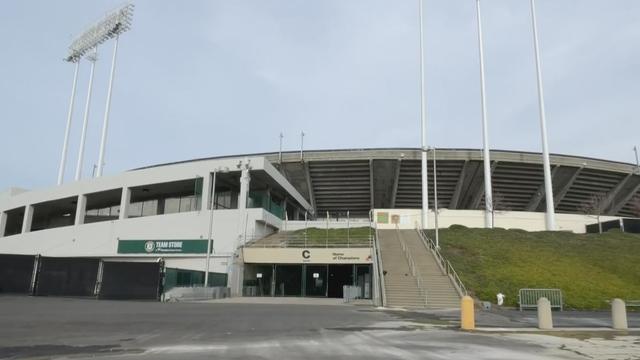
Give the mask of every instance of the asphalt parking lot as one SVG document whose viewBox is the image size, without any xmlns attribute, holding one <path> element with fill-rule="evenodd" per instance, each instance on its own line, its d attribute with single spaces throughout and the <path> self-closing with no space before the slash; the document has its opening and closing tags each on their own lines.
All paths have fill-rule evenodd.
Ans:
<svg viewBox="0 0 640 360">
<path fill-rule="evenodd" d="M 603 332 L 596 329 L 592 332 L 557 334 L 540 333 L 478 332 L 470 333 L 457 330 L 455 315 L 449 312 L 429 313 L 378 310 L 367 306 L 249 303 L 168 303 L 125 301 L 99 301 L 88 299 L 0 296 L 0 355 L 2 359 L 54 358 L 157 359 L 337 359 L 470 359 L 640 359 L 640 334 L 633 332 Z M 638 319 L 633 315 L 634 325 Z"/>
</svg>

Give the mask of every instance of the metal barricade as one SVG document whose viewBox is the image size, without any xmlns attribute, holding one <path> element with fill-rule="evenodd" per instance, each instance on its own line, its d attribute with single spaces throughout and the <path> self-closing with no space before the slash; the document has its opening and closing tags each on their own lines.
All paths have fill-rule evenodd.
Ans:
<svg viewBox="0 0 640 360">
<path fill-rule="evenodd" d="M 530 289 L 519 289 L 518 301 L 521 312 L 524 309 L 536 309 L 538 300 L 543 297 L 547 298 L 551 304 L 551 309 L 555 308 L 561 311 L 563 310 L 563 300 L 562 293 L 560 289 Z"/>
</svg>

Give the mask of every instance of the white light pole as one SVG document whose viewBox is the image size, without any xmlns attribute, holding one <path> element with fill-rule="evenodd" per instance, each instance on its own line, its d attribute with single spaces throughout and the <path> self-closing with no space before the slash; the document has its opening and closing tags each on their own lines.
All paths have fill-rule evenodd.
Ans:
<svg viewBox="0 0 640 360">
<path fill-rule="evenodd" d="M 421 129 L 421 167 L 422 201 L 421 218 L 422 228 L 425 229 L 428 227 L 428 176 L 427 157 L 426 134 L 426 116 L 425 93 L 424 84 L 425 80 L 424 67 L 424 53 L 423 49 L 424 45 L 423 16 L 423 0 L 418 0 L 419 4 L 419 10 L 420 50 L 420 107 Z"/>
<path fill-rule="evenodd" d="M 82 129 L 80 143 L 79 151 L 75 176 L 75 180 L 78 181 L 81 179 L 82 167 L 83 163 L 84 151 L 86 140 L 86 135 L 88 124 L 93 82 L 95 69 L 95 64 L 97 60 L 97 46 L 96 46 L 92 55 L 89 55 L 87 58 L 91 63 L 89 82 L 87 95 L 84 112 L 84 116 Z"/>
<path fill-rule="evenodd" d="M 207 242 L 208 240 L 206 258 L 205 271 L 204 288 L 208 287 L 209 272 L 210 264 L 210 258 L 212 246 L 212 238 L 213 222 L 214 204 L 215 194 L 216 180 L 218 169 L 213 172 L 213 177 L 212 181 L 210 207 L 210 213 L 208 233 Z"/>
<path fill-rule="evenodd" d="M 104 116 L 98 162 L 97 167 L 97 172 L 96 176 L 98 177 L 102 176 L 104 164 L 104 159 L 106 143 L 110 110 L 113 84 L 116 62 L 116 57 L 118 48 L 118 44 L 119 36 L 116 36 L 115 38 L 113 54 L 109 81 L 109 85 L 107 94 L 106 107 Z"/>
<path fill-rule="evenodd" d="M 283 138 L 283 134 L 284 133 L 280 132 L 279 137 L 279 162 L 280 168 L 282 165 L 282 154 Z"/>
<path fill-rule="evenodd" d="M 555 219 L 555 215 L 552 183 L 550 165 L 548 146 L 544 99 L 540 59 L 535 8 L 535 0 L 530 0 L 532 18 L 533 36 L 537 76 L 537 81 L 539 112 L 542 140 L 543 163 L 545 188 L 546 218 L 546 230 L 551 231 L 556 230 Z"/>
<path fill-rule="evenodd" d="M 486 97 L 485 74 L 483 40 L 480 5 L 480 0 L 476 0 L 477 20 L 479 52 L 481 95 L 482 119 L 483 149 L 484 180 L 485 194 L 485 228 L 493 228 L 492 208 L 493 208 L 491 163 L 488 133 L 488 122 L 486 104 Z"/>
<path fill-rule="evenodd" d="M 434 188 L 434 213 L 435 239 L 436 249 L 439 249 L 439 232 L 438 219 L 439 215 L 438 202 L 437 178 L 436 155 L 436 148 L 434 147 L 432 148 L 433 154 L 433 166 Z"/>
<path fill-rule="evenodd" d="M 305 134 L 304 131 L 301 131 L 301 141 L 300 156 L 300 160 L 302 163 L 303 159 L 303 150 L 304 138 Z"/>
<path fill-rule="evenodd" d="M 72 89 L 70 102 L 69 107 L 64 139 L 59 170 L 57 181 L 57 185 L 61 185 L 63 182 L 68 148 L 68 144 L 71 126 L 73 113 L 74 103 L 77 84 L 77 80 L 79 71 L 79 66 L 80 62 L 75 60 L 75 66 Z"/>
<path fill-rule="evenodd" d="M 638 151 L 637 146 L 634 146 L 633 150 L 634 150 L 636 162 L 636 169 L 640 174 L 640 161 L 638 155 Z"/>
</svg>

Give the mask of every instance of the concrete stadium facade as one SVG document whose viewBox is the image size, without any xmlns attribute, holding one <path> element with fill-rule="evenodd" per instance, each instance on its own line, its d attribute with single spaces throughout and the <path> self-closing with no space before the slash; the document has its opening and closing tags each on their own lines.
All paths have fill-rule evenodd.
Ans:
<svg viewBox="0 0 640 360">
<path fill-rule="evenodd" d="M 367 289 L 366 296 L 376 295 L 374 240 L 370 237 L 359 242 L 311 245 L 306 241 L 296 244 L 272 237 L 278 243 L 255 243 L 276 233 L 309 228 L 375 227 L 381 229 L 399 227 L 412 229 L 419 225 L 421 199 L 420 150 L 413 148 L 357 149 L 254 154 L 216 157 L 144 167 L 115 175 L 81 180 L 41 190 L 12 189 L 0 194 L 0 255 L 41 256 L 52 258 L 89 258 L 99 261 L 101 270 L 104 262 L 163 262 L 165 267 L 181 271 L 209 272 L 223 276 L 222 286 L 231 288 L 233 294 L 242 295 L 248 287 L 271 294 L 342 296 L 342 285 L 356 284 Z M 574 156 L 551 155 L 555 205 L 560 229 L 583 233 L 586 224 L 595 222 L 594 218 L 580 214 L 584 204 L 597 195 L 599 212 L 607 220 L 636 215 L 640 184 L 638 169 L 630 164 Z M 498 214 L 496 226 L 532 230 L 544 230 L 544 188 L 541 154 L 507 151 L 491 151 L 493 188 Z M 466 149 L 438 149 L 436 158 L 438 199 L 442 226 L 457 224 L 481 227 L 484 189 L 481 151 Z M 429 171 L 429 198 L 433 206 L 433 171 Z M 287 276 L 298 284 L 288 292 L 284 288 Z M 399 218 L 398 224 L 382 223 L 380 218 Z M 343 281 L 332 288 L 328 281 L 332 276 Z M 262 284 L 268 273 L 271 284 Z M 30 288 L 37 287 L 35 274 Z M 49 290 L 60 285 L 52 281 Z"/>
<path fill-rule="evenodd" d="M 318 216 L 322 217 L 327 211 L 333 213 L 350 211 L 353 215 L 366 216 L 370 209 L 416 209 L 421 207 L 420 165 L 420 150 L 415 148 L 385 148 L 373 149 L 324 150 L 282 153 L 282 164 L 278 153 L 253 154 L 270 160 L 310 203 Z M 604 198 L 600 201 L 601 215 L 638 217 L 636 204 L 640 196 L 640 172 L 636 165 L 585 157 L 551 154 L 553 188 L 555 208 L 558 213 L 579 214 L 583 212 L 582 205 L 591 201 L 592 196 L 598 195 Z M 501 199 L 495 205 L 505 211 L 544 212 L 545 202 L 542 157 L 540 153 L 516 151 L 491 150 L 492 190 Z M 436 156 L 439 207 L 452 210 L 484 210 L 484 200 L 482 162 L 482 149 L 438 149 Z M 433 187 L 432 154 L 429 152 L 429 202 L 433 205 Z"/>
</svg>

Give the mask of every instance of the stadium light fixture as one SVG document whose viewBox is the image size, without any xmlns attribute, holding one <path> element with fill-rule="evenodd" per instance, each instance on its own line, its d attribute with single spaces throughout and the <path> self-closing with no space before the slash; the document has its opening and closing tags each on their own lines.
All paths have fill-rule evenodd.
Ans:
<svg viewBox="0 0 640 360">
<path fill-rule="evenodd" d="M 424 68 L 424 50 L 423 11 L 423 0 L 418 0 L 419 4 L 419 34 L 420 44 L 419 48 L 420 54 L 420 108 L 421 130 L 421 172 L 422 198 L 421 221 L 422 228 L 425 229 L 428 227 L 428 177 L 427 156 L 426 133 L 426 115 L 425 92 L 424 85 L 425 81 Z"/>
<path fill-rule="evenodd" d="M 134 7 L 134 4 L 126 4 L 115 10 L 109 13 L 102 19 L 95 23 L 74 39 L 69 47 L 68 54 L 64 60 L 76 64 L 75 68 L 71 99 L 70 102 L 63 146 L 58 177 L 58 185 L 62 184 L 64 175 L 70 130 L 71 126 L 77 79 L 80 60 L 85 56 L 92 62 L 89 88 L 87 98 L 87 106 L 85 109 L 85 116 L 81 138 L 81 147 L 76 170 L 76 180 L 80 180 L 82 161 L 84 150 L 84 142 L 86 134 L 86 124 L 88 117 L 88 107 L 90 103 L 91 93 L 95 63 L 97 56 L 97 46 L 112 38 L 116 38 L 107 102 L 107 107 L 105 113 L 105 123 L 103 127 L 103 131 L 101 147 L 101 154 L 97 169 L 98 176 L 102 174 L 102 170 L 104 147 L 104 142 L 106 139 L 106 130 L 108 119 L 115 63 L 118 36 L 130 29 Z"/>
<path fill-rule="evenodd" d="M 476 0 L 477 24 L 478 41 L 479 45 L 480 87 L 482 115 L 483 152 L 484 177 L 485 197 L 485 228 L 493 228 L 493 207 L 492 184 L 491 165 L 488 132 L 488 122 L 486 104 L 486 96 L 484 56 L 484 51 L 480 4 L 480 0 Z"/>
<path fill-rule="evenodd" d="M 68 56 L 64 59 L 69 62 L 77 62 L 92 49 L 112 38 L 116 38 L 121 34 L 129 30 L 131 26 L 134 4 L 125 4 L 125 5 L 109 13 L 101 20 L 92 25 L 73 40 L 70 46 Z"/>
<path fill-rule="evenodd" d="M 552 231 L 556 229 L 555 220 L 555 214 L 550 164 L 548 146 L 546 121 L 543 89 L 540 59 L 536 17 L 534 0 L 530 0 L 532 19 L 533 35 L 537 80 L 538 100 L 542 142 L 543 162 L 545 192 L 546 214 L 545 221 L 547 230 Z"/>
</svg>

